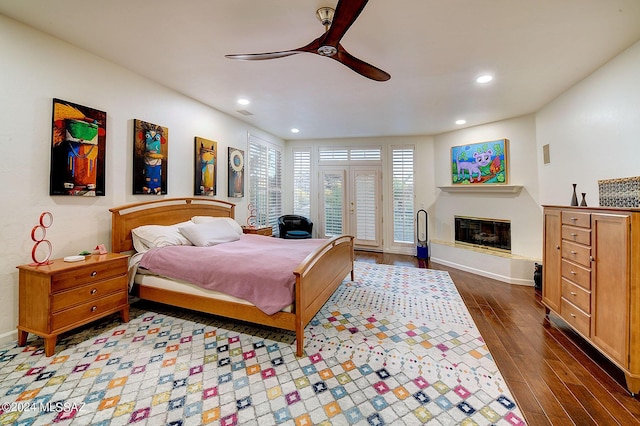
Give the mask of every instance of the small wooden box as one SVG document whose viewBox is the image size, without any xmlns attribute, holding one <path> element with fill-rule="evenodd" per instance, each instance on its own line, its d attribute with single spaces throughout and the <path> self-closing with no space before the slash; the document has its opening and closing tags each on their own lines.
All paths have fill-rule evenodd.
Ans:
<svg viewBox="0 0 640 426">
<path fill-rule="evenodd" d="M 242 225 L 243 233 L 246 234 L 254 234 L 266 236 L 272 236 L 272 228 L 268 226 L 255 227 L 243 226 Z"/>
</svg>

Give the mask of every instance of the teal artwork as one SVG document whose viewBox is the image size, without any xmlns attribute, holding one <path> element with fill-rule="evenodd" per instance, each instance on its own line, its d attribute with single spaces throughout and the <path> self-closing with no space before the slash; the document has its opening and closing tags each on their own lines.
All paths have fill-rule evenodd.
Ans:
<svg viewBox="0 0 640 426">
<path fill-rule="evenodd" d="M 498 140 L 476 143 L 460 146 L 451 147 L 451 168 L 452 184 L 458 185 L 504 184 L 508 183 L 508 139 L 502 139 Z"/>
</svg>

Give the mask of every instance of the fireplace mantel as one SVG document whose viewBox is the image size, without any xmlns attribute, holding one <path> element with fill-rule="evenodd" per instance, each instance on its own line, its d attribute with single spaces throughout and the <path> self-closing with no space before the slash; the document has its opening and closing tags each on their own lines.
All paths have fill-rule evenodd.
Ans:
<svg viewBox="0 0 640 426">
<path fill-rule="evenodd" d="M 439 189 L 445 192 L 452 193 L 505 193 L 518 194 L 522 190 L 523 186 L 521 185 L 455 185 L 451 186 L 438 186 Z"/>
</svg>

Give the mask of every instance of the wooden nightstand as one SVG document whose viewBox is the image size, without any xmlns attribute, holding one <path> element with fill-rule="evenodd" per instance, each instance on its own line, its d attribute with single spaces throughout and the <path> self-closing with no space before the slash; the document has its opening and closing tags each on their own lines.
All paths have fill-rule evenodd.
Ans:
<svg viewBox="0 0 640 426">
<path fill-rule="evenodd" d="M 18 346 L 25 346 L 29 332 L 43 337 L 45 342 L 45 355 L 53 356 L 58 335 L 62 333 L 105 316 L 119 311 L 123 322 L 129 321 L 128 287 L 127 271 L 128 267 L 128 255 L 109 253 L 108 254 L 87 256 L 85 260 L 74 262 L 66 262 L 62 259 L 57 259 L 47 266 L 19 265 L 19 307 Z"/>
<path fill-rule="evenodd" d="M 254 234 L 266 236 L 272 236 L 272 228 L 268 226 L 258 227 L 254 227 L 242 226 L 243 232 L 245 234 Z"/>
</svg>

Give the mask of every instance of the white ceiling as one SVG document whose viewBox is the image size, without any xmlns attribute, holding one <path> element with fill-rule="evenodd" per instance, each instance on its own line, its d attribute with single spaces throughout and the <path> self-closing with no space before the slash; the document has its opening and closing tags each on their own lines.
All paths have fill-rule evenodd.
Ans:
<svg viewBox="0 0 640 426">
<path fill-rule="evenodd" d="M 308 139 L 402 135 L 428 135 L 532 113 L 640 39 L 640 0 L 371 0 L 341 42 L 351 54 L 392 74 L 388 82 L 370 81 L 333 60 L 307 53 L 265 61 L 235 61 L 225 58 L 225 54 L 266 52 L 292 49 L 305 45 L 325 31 L 314 14 L 319 6 L 335 6 L 337 0 L 117 0 L 99 1 L 77 0 L 0 0 L 1 13 L 87 50 L 284 139 Z M 485 72 L 496 76 L 494 82 L 479 86 L 474 77 Z M 239 97 L 249 98 L 252 103 L 245 107 L 235 104 Z M 236 112 L 244 108 L 254 114 L 247 117 Z M 454 122 L 462 117 L 468 123 L 458 127 Z M 292 126 L 301 129 L 297 135 L 290 133 Z"/>
</svg>

